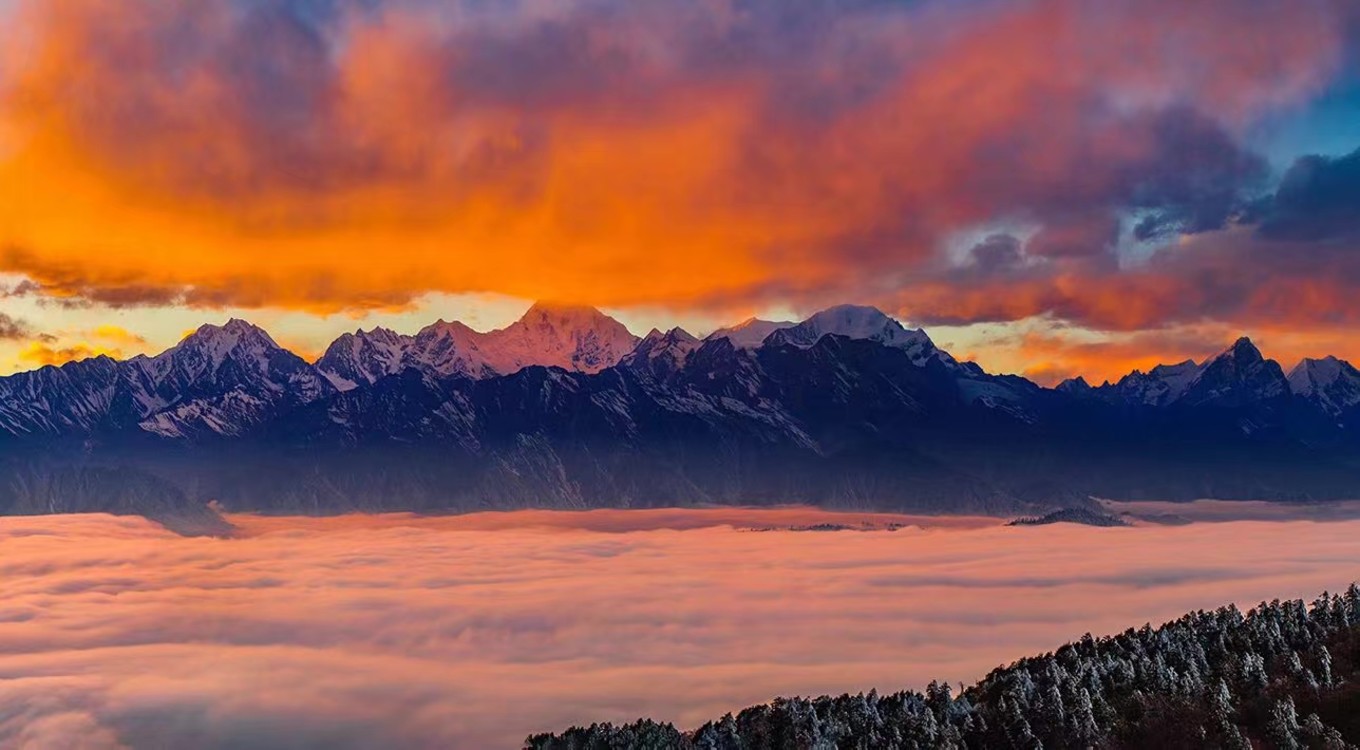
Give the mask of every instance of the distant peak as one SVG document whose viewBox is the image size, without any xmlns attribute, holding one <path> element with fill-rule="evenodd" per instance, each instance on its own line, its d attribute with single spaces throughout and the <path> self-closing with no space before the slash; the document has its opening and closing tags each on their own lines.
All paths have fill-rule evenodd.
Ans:
<svg viewBox="0 0 1360 750">
<path fill-rule="evenodd" d="M 785 321 L 772 321 L 751 317 L 732 326 L 717 329 L 707 336 L 706 340 L 713 341 L 723 339 L 730 341 L 736 348 L 753 348 L 759 346 L 773 331 L 794 327 L 796 323 Z"/>
<path fill-rule="evenodd" d="M 1200 366 L 1192 359 L 1187 359 L 1174 364 L 1160 364 L 1155 366 L 1150 370 L 1149 374 L 1156 375 L 1172 375 L 1181 374 L 1196 369 Z M 1143 373 L 1139 370 L 1133 370 L 1135 376 Z"/>
<path fill-rule="evenodd" d="M 239 318 L 232 318 L 222 325 L 204 324 L 186 338 L 185 342 L 194 339 L 217 339 L 223 334 L 238 338 L 248 336 L 262 336 L 269 340 L 268 334 L 261 328 L 249 322 Z"/>
<path fill-rule="evenodd" d="M 578 336 L 592 333 L 599 336 L 629 340 L 629 348 L 639 340 L 620 322 L 597 309 L 589 306 L 539 302 L 534 304 L 520 319 L 505 330 L 526 333 L 532 331 L 533 335 L 548 336 Z"/>
<path fill-rule="evenodd" d="M 656 328 L 652 328 L 643 340 L 651 342 L 676 342 L 691 343 L 699 340 L 694 336 L 680 327 L 675 327 L 664 332 Z"/>
<path fill-rule="evenodd" d="M 833 317 L 863 319 L 887 319 L 891 317 L 877 307 L 851 304 L 843 304 L 830 307 L 813 314 L 809 319 L 828 317 Z"/>
<path fill-rule="evenodd" d="M 419 331 L 417 335 L 423 335 L 427 336 L 438 335 L 465 334 L 475 334 L 476 332 L 468 326 L 460 321 L 446 321 L 442 318 L 428 325 Z M 387 330 L 385 329 L 374 329 L 377 330 Z"/>
<path fill-rule="evenodd" d="M 939 352 L 924 331 L 908 329 L 897 320 L 876 307 L 847 304 L 827 308 L 814 314 L 794 327 L 774 331 L 764 340 L 767 344 L 795 346 L 805 348 L 812 346 L 825 335 L 837 335 L 855 339 L 865 339 L 909 351 L 918 365 L 938 354 L 953 364 L 953 359 Z"/>
<path fill-rule="evenodd" d="M 768 328 L 790 327 L 798 324 L 793 321 L 774 321 L 753 317 L 748 317 L 740 322 L 730 326 L 720 329 L 720 331 L 733 332 L 754 328 Z"/>
<path fill-rule="evenodd" d="M 1327 384 L 1335 381 L 1343 375 L 1354 372 L 1354 368 L 1347 362 L 1334 356 L 1328 356 L 1321 358 L 1303 358 L 1289 374 L 1290 380 L 1299 386 L 1305 383 Z"/>
<path fill-rule="evenodd" d="M 1072 392 L 1082 392 L 1091 390 L 1092 388 L 1083 376 L 1076 376 L 1063 381 L 1057 386 L 1057 390 Z"/>
<path fill-rule="evenodd" d="M 1263 357 L 1260 351 L 1249 337 L 1243 336 L 1234 342 L 1232 346 L 1220 356 L 1231 356 L 1235 359 L 1246 361 L 1253 361 L 1262 359 Z"/>
<path fill-rule="evenodd" d="M 603 313 L 593 306 L 549 301 L 537 301 L 526 312 L 524 317 L 606 317 Z"/>
<path fill-rule="evenodd" d="M 180 343 L 151 359 L 162 361 L 172 361 L 181 354 L 191 353 L 208 361 L 214 369 L 227 359 L 244 356 L 258 358 L 270 351 L 283 351 L 267 332 L 252 323 L 233 317 L 222 325 L 205 324 L 184 338 Z"/>
</svg>

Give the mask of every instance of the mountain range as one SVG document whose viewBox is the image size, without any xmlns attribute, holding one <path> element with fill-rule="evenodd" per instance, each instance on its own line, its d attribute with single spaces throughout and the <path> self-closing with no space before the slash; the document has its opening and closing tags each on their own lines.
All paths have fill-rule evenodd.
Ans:
<svg viewBox="0 0 1360 750">
<path fill-rule="evenodd" d="M 928 337 L 872 307 L 837 306 L 795 323 L 750 320 L 701 339 L 678 328 L 637 338 L 620 323 L 591 308 L 537 304 L 512 326 L 487 333 L 441 320 L 410 336 L 379 328 L 340 336 L 315 363 L 301 359 L 245 320 L 203 326 L 166 352 L 119 361 L 101 356 L 0 378 L 0 513 L 109 510 L 212 523 L 211 507 L 271 512 L 440 511 L 491 508 L 790 503 L 945 512 L 1014 512 L 1083 505 L 1090 497 L 1184 499 L 1203 497 L 1297 500 L 1360 497 L 1360 370 L 1336 358 L 1305 360 L 1287 374 L 1244 337 L 1210 360 L 1161 366 L 1095 387 L 1077 378 L 1052 389 L 956 360 Z"/>
</svg>

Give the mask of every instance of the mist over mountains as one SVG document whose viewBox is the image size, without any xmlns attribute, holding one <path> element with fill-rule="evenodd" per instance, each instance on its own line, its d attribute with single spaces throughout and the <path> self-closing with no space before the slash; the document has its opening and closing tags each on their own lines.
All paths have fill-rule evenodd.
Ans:
<svg viewBox="0 0 1360 750">
<path fill-rule="evenodd" d="M 1360 496 L 1360 370 L 1335 358 L 1303 361 L 1288 375 L 1245 337 L 1207 361 L 1165 365 L 1096 387 L 1076 378 L 1052 389 L 956 360 L 927 337 L 873 308 L 839 305 L 795 324 L 751 320 L 700 339 L 678 328 L 637 338 L 618 322 L 591 308 L 539 304 L 506 329 L 485 333 L 440 320 L 410 337 L 379 328 L 340 336 L 315 363 L 304 361 L 245 320 L 204 326 L 164 353 L 121 361 L 100 357 L 0 378 L 0 437 L 7 477 L 0 481 L 0 513 L 98 510 L 199 518 L 211 500 L 231 510 L 324 513 L 364 510 L 433 511 L 531 507 L 571 508 L 804 502 L 839 507 L 1009 513 L 1083 504 L 1089 496 L 1120 498 L 1322 499 Z"/>
</svg>

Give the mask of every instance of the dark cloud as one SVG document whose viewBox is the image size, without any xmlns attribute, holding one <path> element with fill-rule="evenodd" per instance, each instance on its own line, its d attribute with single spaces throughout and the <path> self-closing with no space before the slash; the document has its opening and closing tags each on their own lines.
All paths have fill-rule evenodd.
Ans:
<svg viewBox="0 0 1360 750">
<path fill-rule="evenodd" d="M 1032 256 L 1051 259 L 1076 259 L 1112 256 L 1116 250 L 1120 234 L 1120 221 L 1114 214 L 1098 212 L 1094 214 L 1058 217 L 1048 220 L 1026 244 L 1026 252 Z"/>
<path fill-rule="evenodd" d="M 1145 258 L 1121 257 L 1117 249 L 1118 223 L 1097 214 L 1093 220 L 1048 220 L 1021 248 L 1015 242 L 997 251 L 1007 262 L 982 263 L 975 248 L 972 262 L 914 278 L 900 294 L 908 315 L 923 323 L 950 324 L 1009 321 L 1038 316 L 1106 331 L 1130 331 L 1209 323 L 1228 324 L 1242 330 L 1328 330 L 1360 324 L 1360 309 L 1349 302 L 1360 288 L 1360 176 L 1360 151 L 1341 157 L 1306 156 L 1297 160 L 1270 193 L 1251 198 L 1260 182 L 1254 156 L 1238 160 L 1226 148 L 1218 158 L 1193 156 L 1190 149 L 1181 157 L 1219 166 L 1195 175 L 1191 170 L 1160 187 L 1160 207 L 1133 227 L 1132 236 L 1139 241 L 1166 240 Z M 1214 186 L 1197 193 L 1194 185 Z"/>
<path fill-rule="evenodd" d="M 30 339 L 34 334 L 31 327 L 27 322 L 4 313 L 0 313 L 0 340 L 19 341 Z"/>
<path fill-rule="evenodd" d="M 1006 234 L 995 234 L 988 237 L 970 249 L 971 266 L 980 274 L 987 275 L 1016 269 L 1023 261 L 1022 243 L 1016 237 Z"/>
<path fill-rule="evenodd" d="M 1168 113 L 1156 126 L 1162 140 L 1161 160 L 1138 186 L 1129 207 L 1149 212 L 1134 228 L 1134 237 L 1143 241 L 1223 229 L 1265 186 L 1268 169 L 1265 159 L 1236 143 L 1221 127 L 1201 114 L 1189 109 L 1179 109 Z"/>
<path fill-rule="evenodd" d="M 1271 239 L 1311 241 L 1352 238 L 1360 234 L 1360 149 L 1342 157 L 1306 156 L 1298 159 L 1285 174 L 1273 197 L 1263 205 L 1264 215 L 1260 221 L 1260 234 Z"/>
<path fill-rule="evenodd" d="M 21 298 L 33 296 L 41 296 L 43 291 L 43 287 L 30 279 L 24 279 L 13 286 L 0 292 L 0 297 L 9 298 Z"/>
</svg>

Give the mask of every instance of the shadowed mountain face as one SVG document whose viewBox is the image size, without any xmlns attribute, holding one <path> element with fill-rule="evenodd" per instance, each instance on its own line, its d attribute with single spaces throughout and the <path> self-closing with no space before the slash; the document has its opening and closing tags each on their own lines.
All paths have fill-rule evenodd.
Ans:
<svg viewBox="0 0 1360 750">
<path fill-rule="evenodd" d="M 0 512 L 100 509 L 159 513 L 218 501 L 227 508 L 298 512 L 365 510 L 789 503 L 939 511 L 1013 511 L 1079 504 L 1092 495 L 1117 498 L 1327 498 L 1360 496 L 1359 372 L 1336 359 L 1305 361 L 1288 376 L 1245 338 L 1207 362 L 1161 366 L 1097 388 L 1076 380 L 1048 390 L 1019 377 L 991 375 L 938 349 L 928 337 L 871 308 L 842 306 L 790 325 L 749 323 L 701 340 L 678 328 L 640 339 L 597 310 L 538 305 L 507 329 L 483 335 L 457 323 L 437 323 L 410 337 L 380 330 L 344 335 L 313 365 L 280 348 L 265 332 L 241 320 L 202 328 L 164 354 L 119 362 L 104 357 L 0 378 L 0 440 L 11 469 L 0 483 Z M 769 331 L 758 345 L 748 339 L 759 328 Z"/>
</svg>

